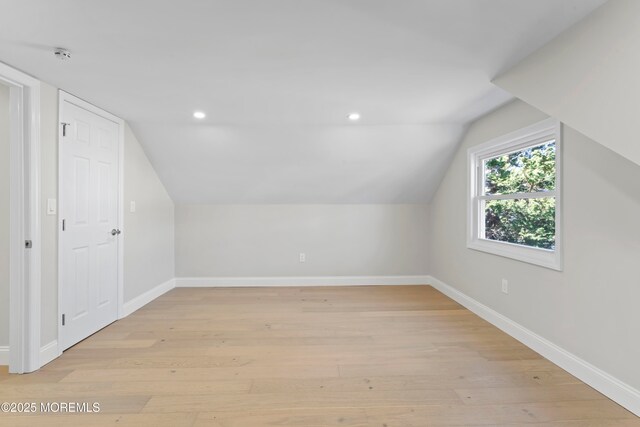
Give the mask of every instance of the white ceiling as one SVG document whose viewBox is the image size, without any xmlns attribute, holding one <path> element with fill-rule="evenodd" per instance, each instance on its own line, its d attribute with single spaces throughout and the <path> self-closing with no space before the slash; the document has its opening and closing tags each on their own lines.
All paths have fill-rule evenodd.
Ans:
<svg viewBox="0 0 640 427">
<path fill-rule="evenodd" d="M 522 59 L 604 2 L 599 0 L 117 0 L 0 0 L 0 59 L 128 120 L 174 200 L 197 203 L 387 203 L 426 202 L 432 196 L 459 140 L 465 124 L 508 100 L 509 95 L 489 83 L 495 75 Z M 51 52 L 56 45 L 72 50 L 72 61 L 58 61 Z M 345 116 L 355 110 L 363 115 L 358 123 L 349 123 Z M 206 120 L 198 123 L 191 115 L 197 109 L 207 112 Z"/>
</svg>

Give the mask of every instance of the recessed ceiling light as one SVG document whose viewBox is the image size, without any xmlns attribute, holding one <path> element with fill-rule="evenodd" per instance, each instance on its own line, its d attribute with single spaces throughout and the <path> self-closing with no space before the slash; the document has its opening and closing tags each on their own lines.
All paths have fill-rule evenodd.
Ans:
<svg viewBox="0 0 640 427">
<path fill-rule="evenodd" d="M 207 116 L 206 115 L 204 112 L 200 111 L 195 111 L 193 114 L 194 118 L 199 119 L 203 119 Z"/>
<path fill-rule="evenodd" d="M 361 117 L 359 113 L 353 112 L 355 113 L 351 113 L 348 115 L 348 119 L 352 121 L 356 121 L 360 119 L 360 117 Z"/>
</svg>

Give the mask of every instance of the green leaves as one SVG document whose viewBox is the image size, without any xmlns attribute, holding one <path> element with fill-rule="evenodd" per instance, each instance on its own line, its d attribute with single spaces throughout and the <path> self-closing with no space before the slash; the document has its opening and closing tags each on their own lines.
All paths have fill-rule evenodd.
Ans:
<svg viewBox="0 0 640 427">
<path fill-rule="evenodd" d="M 555 197 L 523 198 L 485 201 L 485 237 L 489 239 L 553 250 L 555 246 Z M 555 157 L 556 153 L 555 140 L 541 145 L 489 159 L 484 162 L 485 170 L 485 195 L 502 195 L 524 193 L 537 193 L 555 190 Z"/>
<path fill-rule="evenodd" d="M 485 207 L 485 238 L 495 240 L 547 249 L 554 249 L 555 245 L 555 198 L 540 198 L 538 199 L 515 199 L 487 201 Z"/>
<path fill-rule="evenodd" d="M 556 152 L 555 141 L 550 141 L 544 144 L 508 154 L 485 160 L 485 194 L 490 195 L 537 192 L 555 190 L 555 156 Z"/>
</svg>

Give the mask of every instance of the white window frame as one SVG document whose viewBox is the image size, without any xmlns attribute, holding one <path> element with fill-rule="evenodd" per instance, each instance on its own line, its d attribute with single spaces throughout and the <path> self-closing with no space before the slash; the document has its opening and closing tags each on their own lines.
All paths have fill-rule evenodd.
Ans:
<svg viewBox="0 0 640 427">
<path fill-rule="evenodd" d="M 551 118 L 470 148 L 468 152 L 468 204 L 467 247 L 471 249 L 489 253 L 560 271 L 562 270 L 562 167 L 562 131 L 561 124 L 558 120 Z M 555 197 L 556 205 L 555 228 L 556 233 L 555 249 L 551 250 L 492 240 L 484 238 L 484 210 L 483 205 L 485 200 L 524 198 L 536 198 L 538 197 Z M 554 138 L 556 146 L 556 190 L 542 193 L 518 193 L 506 195 L 484 195 L 484 160 L 544 143 Z"/>
</svg>

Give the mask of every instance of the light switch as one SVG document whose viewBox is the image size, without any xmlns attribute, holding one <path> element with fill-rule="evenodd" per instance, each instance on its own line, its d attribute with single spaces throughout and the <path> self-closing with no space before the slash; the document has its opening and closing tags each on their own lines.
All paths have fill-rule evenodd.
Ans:
<svg viewBox="0 0 640 427">
<path fill-rule="evenodd" d="M 131 213 L 135 213 L 136 211 L 136 203 L 135 201 L 131 201 L 130 204 L 130 211 Z"/>
<path fill-rule="evenodd" d="M 57 200 L 52 198 L 49 198 L 47 201 L 47 215 L 56 215 L 57 211 Z"/>
<path fill-rule="evenodd" d="M 501 289 L 504 294 L 508 294 L 509 292 L 508 283 L 507 279 L 502 279 L 502 282 Z"/>
</svg>

